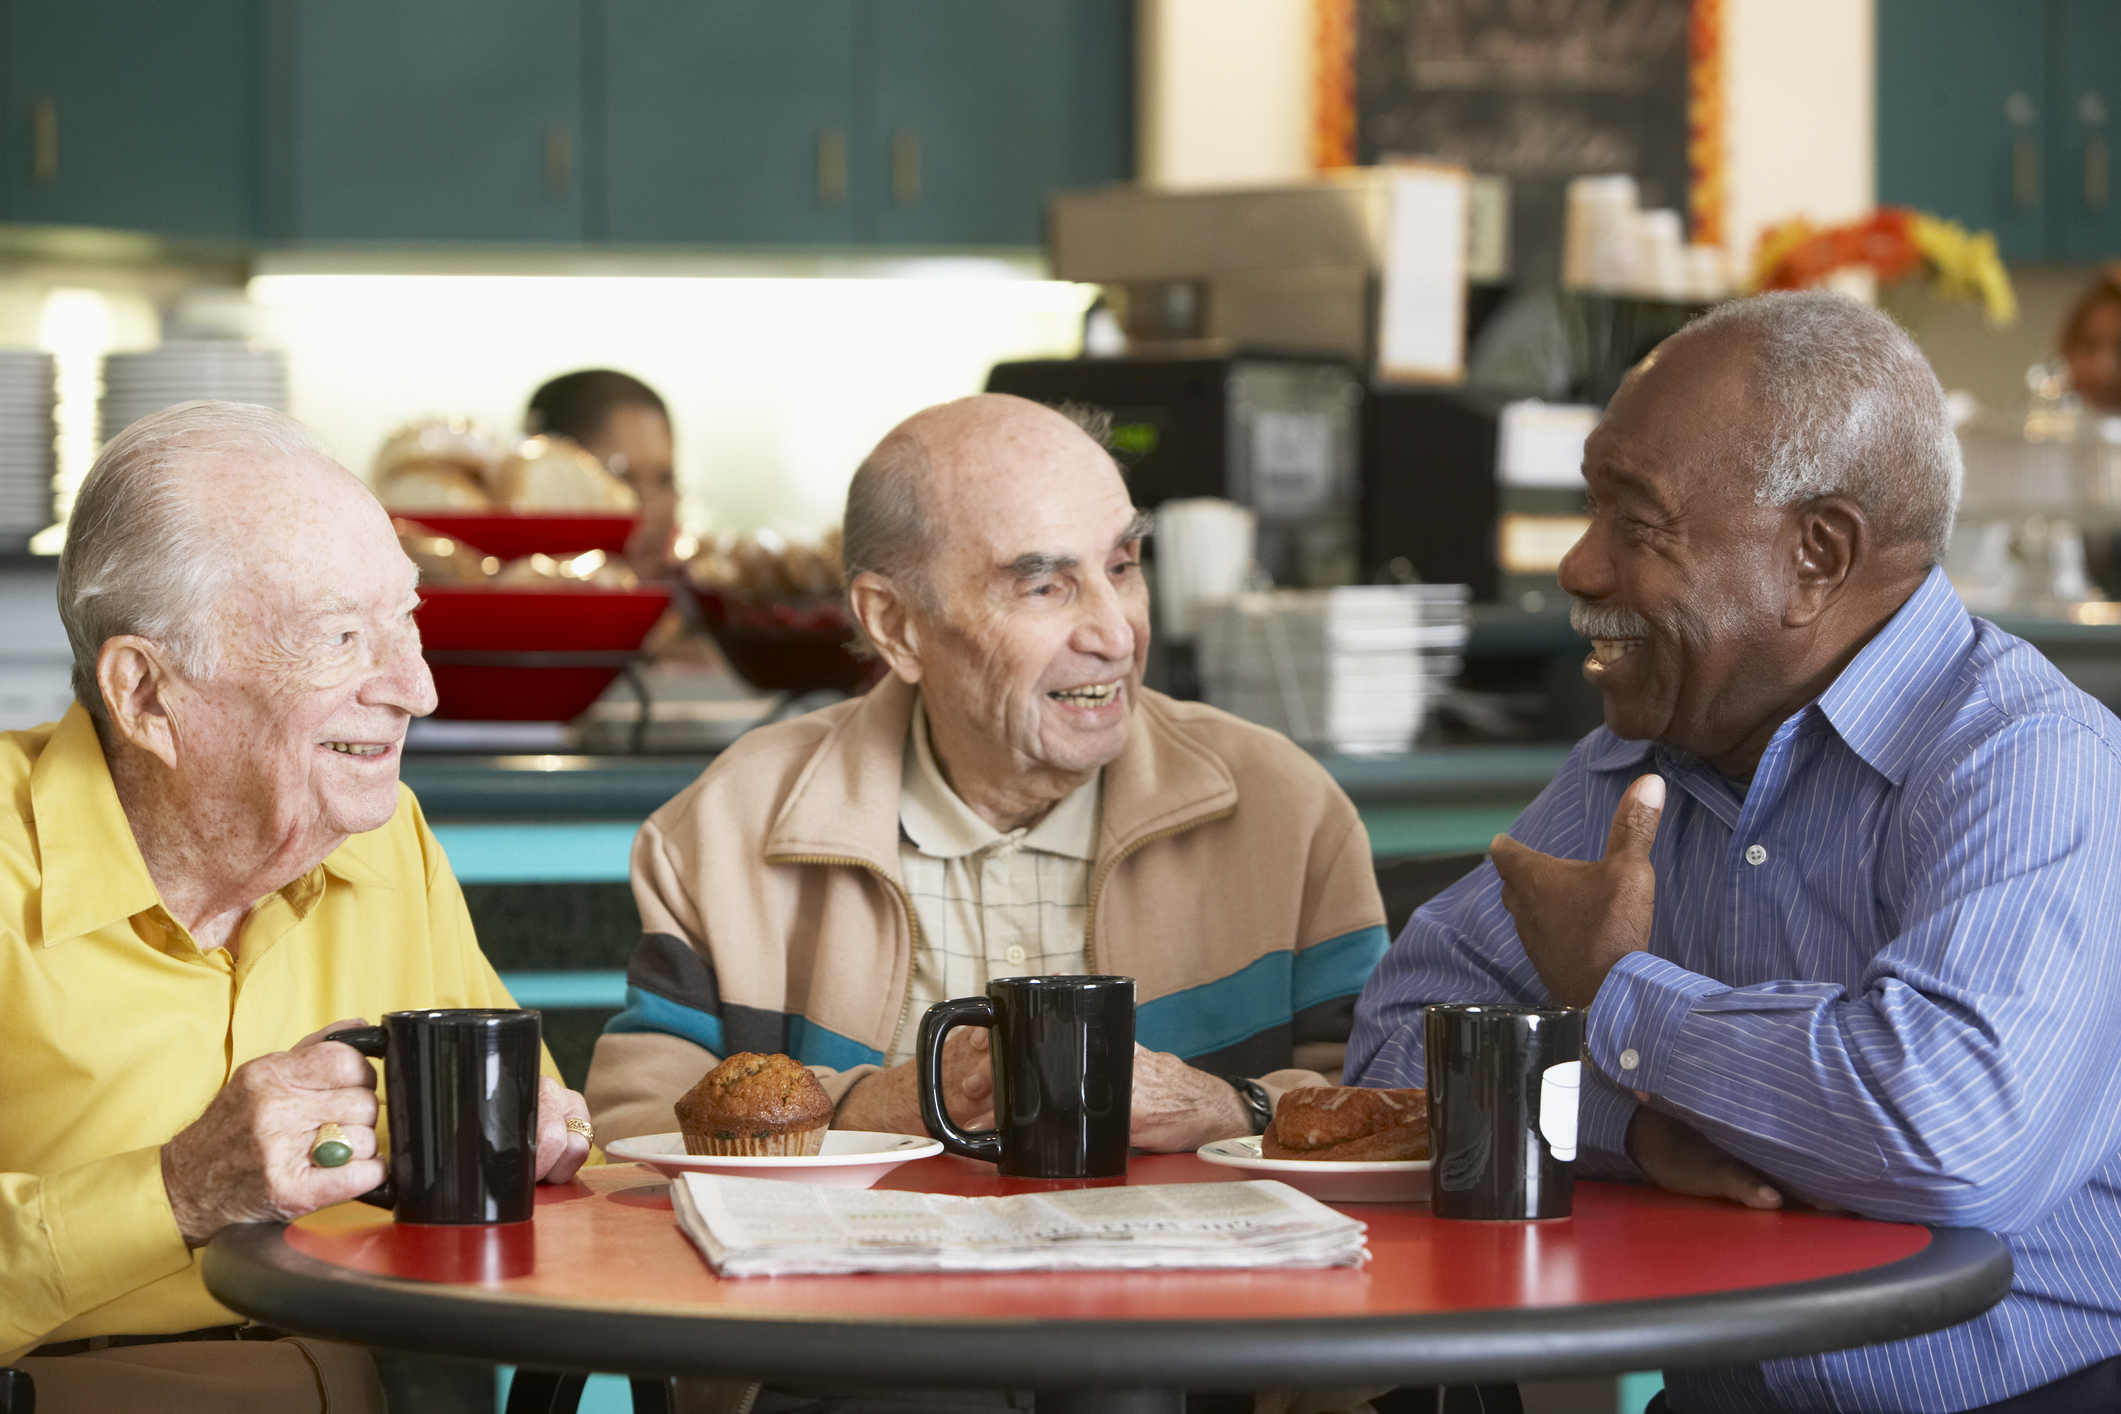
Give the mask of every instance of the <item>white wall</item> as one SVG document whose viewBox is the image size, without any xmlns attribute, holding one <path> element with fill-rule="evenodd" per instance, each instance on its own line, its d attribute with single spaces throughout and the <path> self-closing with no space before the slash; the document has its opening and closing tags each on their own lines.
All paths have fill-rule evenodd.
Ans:
<svg viewBox="0 0 2121 1414">
<path fill-rule="evenodd" d="M 1300 180 L 1311 175 L 1312 0 L 1143 0 L 1138 11 L 1138 173 L 1143 184 L 1171 188 L 1237 186 Z"/>
<path fill-rule="evenodd" d="M 1875 8 L 1872 0 L 1722 0 L 1725 23 L 1723 58 L 1726 110 L 1726 244 L 1739 270 L 1748 269 L 1762 229 L 1799 214 L 1826 224 L 1866 215 L 1875 203 Z"/>
</svg>

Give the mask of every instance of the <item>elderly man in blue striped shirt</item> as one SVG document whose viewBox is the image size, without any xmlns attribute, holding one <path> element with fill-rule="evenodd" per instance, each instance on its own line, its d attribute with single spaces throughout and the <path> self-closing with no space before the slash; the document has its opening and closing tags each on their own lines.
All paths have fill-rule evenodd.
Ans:
<svg viewBox="0 0 2121 1414">
<path fill-rule="evenodd" d="M 1791 293 L 1728 304 L 1668 341 L 1628 378 L 1585 448 L 1593 525 L 1560 569 L 1606 717 L 1478 870 L 1418 911 L 1359 1000 L 1347 1071 L 1369 1085 L 1422 1084 L 1421 1006 L 1437 1001 L 1504 1000 L 1589 1007 L 1582 1170 L 1770 1208 L 1790 1198 L 1880 1218 L 1985 1228 L 2005 1237 L 2017 1268 L 2010 1296 L 1977 1320 L 1914 1340 L 1740 1368 L 1667 1373 L 1671 1411 L 2060 1411 L 2121 1408 L 2121 739 L 2121 724 L 2023 642 L 1968 614 L 1938 565 L 1955 514 L 1961 463 L 1941 387 L 1917 349 L 1888 319 L 1838 296 Z"/>
</svg>

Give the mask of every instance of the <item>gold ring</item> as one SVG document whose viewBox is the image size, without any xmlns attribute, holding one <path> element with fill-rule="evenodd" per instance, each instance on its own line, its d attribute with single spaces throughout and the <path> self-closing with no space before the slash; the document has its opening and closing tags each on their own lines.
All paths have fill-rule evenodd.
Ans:
<svg viewBox="0 0 2121 1414">
<path fill-rule="evenodd" d="M 318 1167 L 335 1168 L 345 1165 L 352 1157 L 352 1150 L 340 1125 L 335 1122 L 325 1122 L 318 1130 L 317 1141 L 310 1152 L 311 1161 Z"/>
<path fill-rule="evenodd" d="M 586 1140 L 594 1143 L 594 1132 L 591 1123 L 587 1120 L 579 1118 L 570 1118 L 565 1121 L 565 1127 L 569 1130 L 580 1135 Z"/>
</svg>

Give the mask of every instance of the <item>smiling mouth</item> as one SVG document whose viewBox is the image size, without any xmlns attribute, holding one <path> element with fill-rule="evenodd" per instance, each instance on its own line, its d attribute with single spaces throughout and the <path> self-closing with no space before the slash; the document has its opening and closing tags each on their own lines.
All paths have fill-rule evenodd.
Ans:
<svg viewBox="0 0 2121 1414">
<path fill-rule="evenodd" d="M 365 758 L 383 755 L 390 750 L 389 744 L 375 743 L 327 742 L 323 746 L 332 751 L 341 754 Z"/>
<path fill-rule="evenodd" d="M 1066 705 L 1095 708 L 1107 705 L 1117 698 L 1121 685 L 1117 682 L 1107 684 L 1086 686 L 1049 692 L 1049 697 Z"/>
<path fill-rule="evenodd" d="M 1591 658 L 1601 667 L 1613 664 L 1641 645 L 1645 640 L 1634 638 L 1594 638 L 1592 642 Z"/>
</svg>

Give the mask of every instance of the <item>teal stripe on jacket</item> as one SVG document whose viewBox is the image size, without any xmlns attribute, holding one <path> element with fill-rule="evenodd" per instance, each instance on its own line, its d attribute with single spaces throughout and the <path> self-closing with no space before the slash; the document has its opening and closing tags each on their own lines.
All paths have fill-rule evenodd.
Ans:
<svg viewBox="0 0 2121 1414">
<path fill-rule="evenodd" d="M 1147 1048 L 1183 1056 L 1202 1055 L 1239 1044 L 1265 1030 L 1290 1023 L 1296 1015 L 1316 1005 L 1358 993 L 1390 943 L 1384 926 L 1378 925 L 1341 935 L 1295 953 L 1274 952 L 1221 979 L 1150 1000 L 1137 1008 L 1136 1039 Z"/>
<path fill-rule="evenodd" d="M 684 1038 L 718 1056 L 725 1056 L 723 1022 L 717 1016 L 670 1000 L 654 992 L 638 987 L 627 987 L 625 1008 L 606 1023 L 605 1032 L 659 1032 Z M 787 1017 L 787 1054 L 804 1064 L 843 1070 L 866 1064 L 881 1064 L 884 1054 L 799 1016 Z"/>
</svg>

